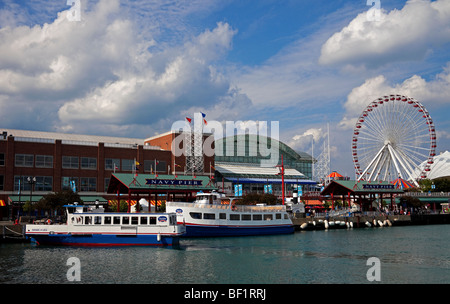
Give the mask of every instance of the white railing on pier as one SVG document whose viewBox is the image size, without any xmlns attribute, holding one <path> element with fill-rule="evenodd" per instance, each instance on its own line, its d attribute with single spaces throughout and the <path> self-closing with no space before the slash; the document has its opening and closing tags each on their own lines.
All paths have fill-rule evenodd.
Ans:
<svg viewBox="0 0 450 304">
<path fill-rule="evenodd" d="M 267 205 L 263 206 L 243 205 L 235 205 L 236 208 L 233 208 L 233 211 L 239 212 L 243 212 L 256 213 L 254 212 L 262 213 L 266 212 L 270 213 L 277 212 L 286 212 L 286 206 L 280 205 Z M 225 210 L 230 208 L 230 205 L 226 204 L 205 204 L 181 202 L 170 202 L 170 207 L 190 207 L 210 209 L 218 209 Z"/>
</svg>

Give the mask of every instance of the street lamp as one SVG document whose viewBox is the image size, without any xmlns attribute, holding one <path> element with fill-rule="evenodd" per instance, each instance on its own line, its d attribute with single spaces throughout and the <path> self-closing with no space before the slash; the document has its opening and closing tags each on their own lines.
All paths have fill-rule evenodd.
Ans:
<svg viewBox="0 0 450 304">
<path fill-rule="evenodd" d="M 29 213 L 31 217 L 31 210 L 32 200 L 33 186 L 36 182 L 36 177 L 29 177 L 31 176 L 27 177 L 27 181 L 30 185 L 30 208 Z"/>
</svg>

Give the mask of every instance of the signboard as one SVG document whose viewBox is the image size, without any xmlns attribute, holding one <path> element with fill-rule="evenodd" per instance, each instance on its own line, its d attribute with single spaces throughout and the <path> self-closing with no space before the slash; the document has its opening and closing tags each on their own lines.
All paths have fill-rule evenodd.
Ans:
<svg viewBox="0 0 450 304">
<path fill-rule="evenodd" d="M 393 185 L 374 184 L 364 184 L 363 187 L 363 189 L 395 189 L 395 186 Z"/>
<path fill-rule="evenodd" d="M 167 217 L 165 216 L 159 216 L 158 218 L 158 222 L 167 222 Z"/>
<path fill-rule="evenodd" d="M 169 185 L 188 186 L 202 186 L 202 180 L 184 180 L 166 179 L 146 179 L 146 184 L 149 185 Z"/>
<path fill-rule="evenodd" d="M 298 191 L 298 195 L 299 197 L 302 196 L 302 185 L 298 185 L 297 189 Z"/>
<path fill-rule="evenodd" d="M 271 194 L 273 193 L 272 189 L 272 185 L 264 185 L 264 193 L 268 193 Z"/>
<path fill-rule="evenodd" d="M 242 196 L 242 184 L 238 184 L 234 185 L 234 188 L 235 196 Z"/>
</svg>

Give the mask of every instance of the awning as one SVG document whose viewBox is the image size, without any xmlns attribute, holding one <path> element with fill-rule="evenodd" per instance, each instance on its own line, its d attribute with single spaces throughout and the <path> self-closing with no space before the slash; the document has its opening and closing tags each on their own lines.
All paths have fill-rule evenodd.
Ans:
<svg viewBox="0 0 450 304">
<path fill-rule="evenodd" d="M 97 200 L 101 203 L 107 203 L 108 201 L 102 197 L 100 196 L 80 196 L 81 200 L 85 203 L 95 203 Z M 10 203 L 18 203 L 19 201 L 19 196 L 17 195 L 9 195 L 8 199 Z M 30 201 L 30 196 L 26 195 L 21 195 L 20 198 L 20 202 L 23 203 Z M 33 202 L 37 202 L 44 197 L 40 195 L 33 195 L 31 201 Z"/>
<path fill-rule="evenodd" d="M 0 200 L 0 207 L 5 207 L 6 205 L 5 201 L 4 200 Z"/>
<path fill-rule="evenodd" d="M 283 183 L 281 178 L 277 179 L 271 178 L 241 178 L 229 177 L 225 177 L 225 179 L 234 183 L 250 183 L 271 184 L 279 184 Z M 286 184 L 303 184 L 303 185 L 307 184 L 314 185 L 318 183 L 312 180 L 300 179 L 286 179 L 285 177 L 284 182 Z"/>
<path fill-rule="evenodd" d="M 245 178 L 249 178 L 253 179 L 257 178 L 266 179 L 277 179 L 282 177 L 279 175 L 280 169 L 277 167 L 269 167 L 253 166 L 249 164 L 233 164 L 215 163 L 215 170 L 217 171 L 227 179 L 232 178 L 239 178 L 240 180 Z M 303 179 L 308 178 L 304 174 L 295 169 L 289 168 L 285 168 L 285 179 Z"/>
</svg>

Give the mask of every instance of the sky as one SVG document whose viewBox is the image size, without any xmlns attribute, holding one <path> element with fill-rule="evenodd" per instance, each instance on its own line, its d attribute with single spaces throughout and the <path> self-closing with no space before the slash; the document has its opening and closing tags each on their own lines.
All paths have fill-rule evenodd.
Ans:
<svg viewBox="0 0 450 304">
<path fill-rule="evenodd" d="M 351 150 L 351 140 L 356 120 L 368 104 L 380 96 L 391 94 L 402 94 L 419 100 L 429 112 L 436 126 L 438 152 L 450 149 L 450 123 L 447 117 L 450 109 L 450 0 L 425 1 L 367 0 L 310 1 L 296 0 L 189 0 L 171 1 L 149 0 L 55 0 L 51 1 L 37 0 L 20 1 L 0 0 L 0 128 L 145 138 L 169 131 L 173 123 L 203 111 L 208 121 L 279 122 L 279 139 L 298 151 L 313 153 L 316 158 L 321 152 L 328 127 L 330 132 L 331 169 L 354 178 Z"/>
</svg>

